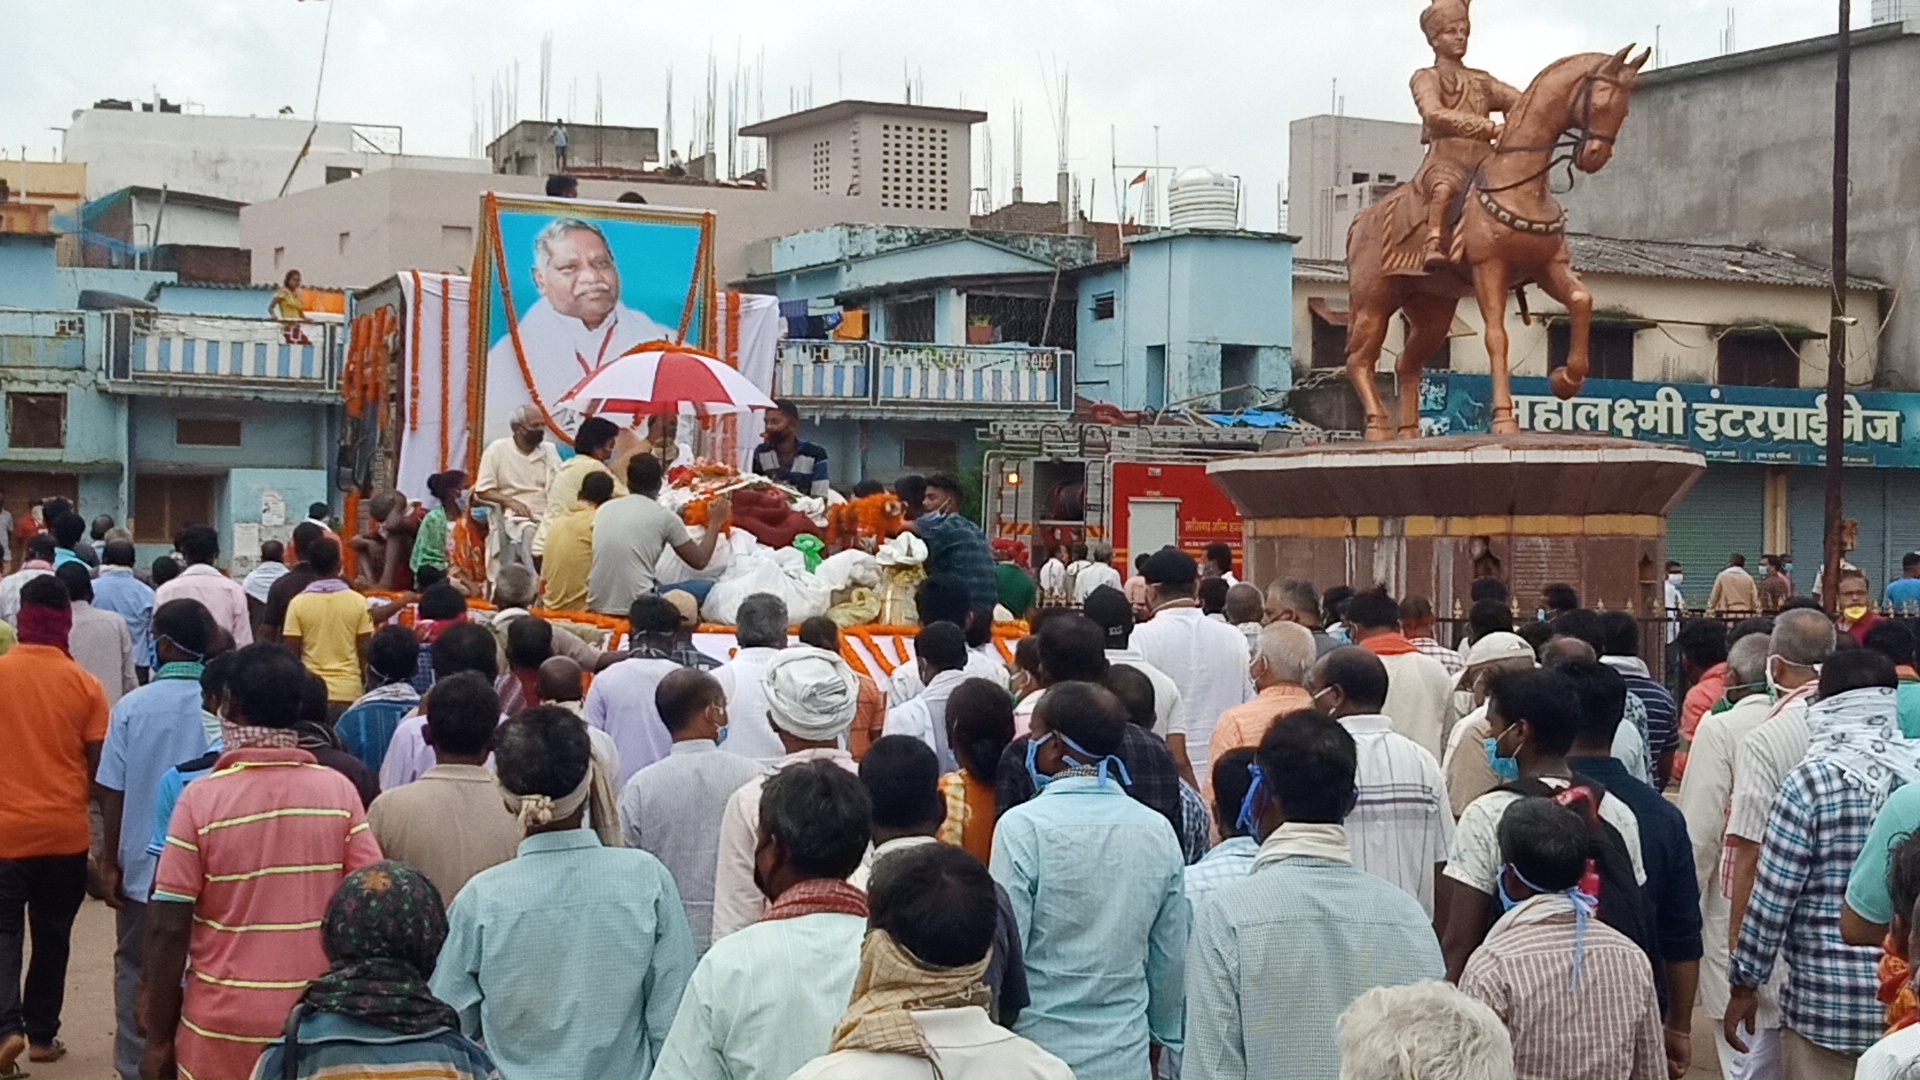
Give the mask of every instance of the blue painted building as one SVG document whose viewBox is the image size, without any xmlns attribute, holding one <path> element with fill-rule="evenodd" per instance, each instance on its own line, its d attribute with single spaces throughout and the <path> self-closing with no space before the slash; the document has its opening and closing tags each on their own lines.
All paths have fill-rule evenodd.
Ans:
<svg viewBox="0 0 1920 1080">
<path fill-rule="evenodd" d="M 0 486 L 7 508 L 21 517 L 33 501 L 55 495 L 73 499 L 83 517 L 108 514 L 133 531 L 143 560 L 165 553 L 178 529 L 189 523 L 209 523 L 223 535 L 223 558 L 242 571 L 256 562 L 261 540 L 284 538 L 313 501 L 331 501 L 330 468 L 338 446 L 340 333 L 337 321 L 303 324 L 304 341 L 289 341 L 283 327 L 265 317 L 265 292 L 219 289 L 218 302 L 245 300 L 250 315 L 208 310 L 193 286 L 181 289 L 169 312 L 140 307 L 82 311 L 77 305 L 82 289 L 134 298 L 175 289 L 173 273 L 55 266 L 53 234 L 0 233 L 0 377 L 5 389 L 5 453 L 0 456 Z"/>
<path fill-rule="evenodd" d="M 840 482 L 971 466 L 979 457 L 978 430 L 995 420 L 1064 421 L 1085 403 L 1110 403 L 1128 411 L 1186 405 L 1207 410 L 1248 408 L 1279 396 L 1292 384 L 1292 237 L 1230 230 L 1172 229 L 1120 239 L 1114 225 L 1090 225 L 1113 243 L 1097 244 L 1094 236 L 844 224 L 772 240 L 746 286 L 779 297 L 787 323 L 775 393 L 803 405 L 808 437 L 826 446 Z"/>
<path fill-rule="evenodd" d="M 1200 229 L 1169 229 L 1127 238 L 1125 259 L 1086 267 L 1076 274 L 1080 395 L 1133 411 L 1183 406 L 1230 412 L 1280 397 L 1292 384 L 1292 238 L 1282 234 Z"/>
</svg>

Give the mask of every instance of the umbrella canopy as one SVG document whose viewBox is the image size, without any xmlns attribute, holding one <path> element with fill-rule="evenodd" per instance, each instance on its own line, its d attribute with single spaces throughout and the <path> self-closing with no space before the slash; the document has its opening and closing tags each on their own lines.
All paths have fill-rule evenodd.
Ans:
<svg viewBox="0 0 1920 1080">
<path fill-rule="evenodd" d="M 683 404 L 702 414 L 734 413 L 774 407 L 771 399 L 730 365 L 687 347 L 656 342 L 641 345 L 589 374 L 556 404 L 587 414 L 650 414 L 678 412 Z"/>
</svg>

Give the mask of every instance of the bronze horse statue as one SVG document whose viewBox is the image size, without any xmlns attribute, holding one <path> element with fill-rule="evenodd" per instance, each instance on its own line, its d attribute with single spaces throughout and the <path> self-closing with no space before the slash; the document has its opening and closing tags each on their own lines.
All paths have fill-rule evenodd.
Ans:
<svg viewBox="0 0 1920 1080">
<path fill-rule="evenodd" d="M 1628 112 L 1630 96 L 1650 50 L 1631 60 L 1631 46 L 1616 54 L 1579 54 L 1556 62 L 1540 73 L 1508 113 L 1502 134 L 1460 195 L 1464 203 L 1454 212 L 1447 266 L 1428 271 L 1413 254 L 1426 234 L 1427 212 L 1406 184 L 1358 215 L 1348 235 L 1350 326 L 1346 370 L 1365 409 L 1368 440 L 1418 437 L 1418 382 L 1424 359 L 1446 342 L 1459 298 L 1476 295 L 1483 316 L 1493 389 L 1493 433 L 1517 433 L 1509 376 L 1506 314 L 1508 295 L 1534 283 L 1566 308 L 1572 321 L 1568 363 L 1551 377 L 1553 392 L 1563 400 L 1578 394 L 1587 375 L 1592 297 L 1571 265 L 1563 212 L 1549 188 L 1550 173 L 1564 161 L 1590 175 L 1605 167 Z M 1393 313 L 1404 312 L 1409 325 L 1404 347 L 1396 365 L 1401 391 L 1398 429 L 1393 427 L 1372 379 Z"/>
</svg>

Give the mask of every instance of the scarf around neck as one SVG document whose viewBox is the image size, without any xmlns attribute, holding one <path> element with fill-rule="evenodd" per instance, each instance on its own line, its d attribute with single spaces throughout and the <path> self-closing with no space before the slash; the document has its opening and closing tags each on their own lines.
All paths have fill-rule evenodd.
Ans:
<svg viewBox="0 0 1920 1080">
<path fill-rule="evenodd" d="M 1406 636 L 1396 632 L 1390 632 L 1370 636 L 1359 642 L 1360 646 L 1380 657 L 1404 655 L 1420 651 Z"/>
<path fill-rule="evenodd" d="M 973 1007 L 987 1008 L 992 994 L 982 982 L 991 960 L 991 952 L 976 963 L 954 968 L 937 968 L 922 963 L 882 930 L 870 930 L 864 939 L 851 1002 L 835 1029 L 829 1051 L 858 1050 L 876 1053 L 899 1053 L 932 1061 L 933 1052 L 911 1015 L 913 1011 Z"/>
<path fill-rule="evenodd" d="M 789 888 L 768 906 L 760 921 L 767 922 L 830 913 L 852 915 L 863 919 L 869 916 L 865 892 L 843 880 L 822 878 L 803 881 Z"/>
<path fill-rule="evenodd" d="M 1920 744 L 1903 737 L 1899 724 L 1897 690 L 1884 687 L 1867 687 L 1820 699 L 1808 707 L 1807 722 L 1809 741 L 1805 761 L 1825 761 L 1840 768 L 1874 791 L 1885 792 L 1920 778 Z"/>
<path fill-rule="evenodd" d="M 224 748 L 228 752 L 245 749 L 297 749 L 299 745 L 299 733 L 291 728 L 274 728 L 262 726 L 238 724 L 222 717 L 221 722 L 221 736 Z"/>
<path fill-rule="evenodd" d="M 57 609 L 36 604 L 24 604 L 20 607 L 17 619 L 17 639 L 19 644 L 49 646 L 69 654 L 69 643 L 72 625 L 72 608 Z"/>
<path fill-rule="evenodd" d="M 1254 861 L 1253 870 L 1293 857 L 1311 857 L 1352 864 L 1352 857 L 1347 830 L 1342 825 L 1287 822 L 1281 825 L 1262 842 Z"/>
<path fill-rule="evenodd" d="M 303 594 L 328 595 L 348 591 L 350 587 L 346 581 L 336 577 L 317 579 L 303 589 Z"/>
<path fill-rule="evenodd" d="M 329 903 L 322 929 L 324 949 L 332 967 L 307 987 L 301 1000 L 313 1010 L 346 1016 L 399 1034 L 420 1035 L 443 1029 L 459 1030 L 458 1013 L 431 993 L 427 982 L 448 932 L 445 911 L 437 891 L 423 874 L 395 861 L 382 861 L 357 871 L 342 882 Z"/>
</svg>

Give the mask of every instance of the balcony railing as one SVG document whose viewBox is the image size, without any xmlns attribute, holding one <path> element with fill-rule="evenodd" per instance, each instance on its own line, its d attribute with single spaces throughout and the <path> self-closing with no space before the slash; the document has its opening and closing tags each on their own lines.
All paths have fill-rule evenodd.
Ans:
<svg viewBox="0 0 1920 1080">
<path fill-rule="evenodd" d="M 308 322 L 284 324 L 273 320 L 140 312 L 116 312 L 107 317 L 106 371 L 109 382 L 172 386 L 213 390 L 220 388 L 312 392 L 330 392 L 337 386 L 337 357 L 342 328 L 336 323 Z"/>
<path fill-rule="evenodd" d="M 786 340 L 780 343 L 777 383 L 781 397 L 824 403 L 937 407 L 973 407 L 1062 412 L 1071 410 L 1074 354 L 1071 350 L 1022 346 L 978 346 L 849 341 Z"/>
</svg>

